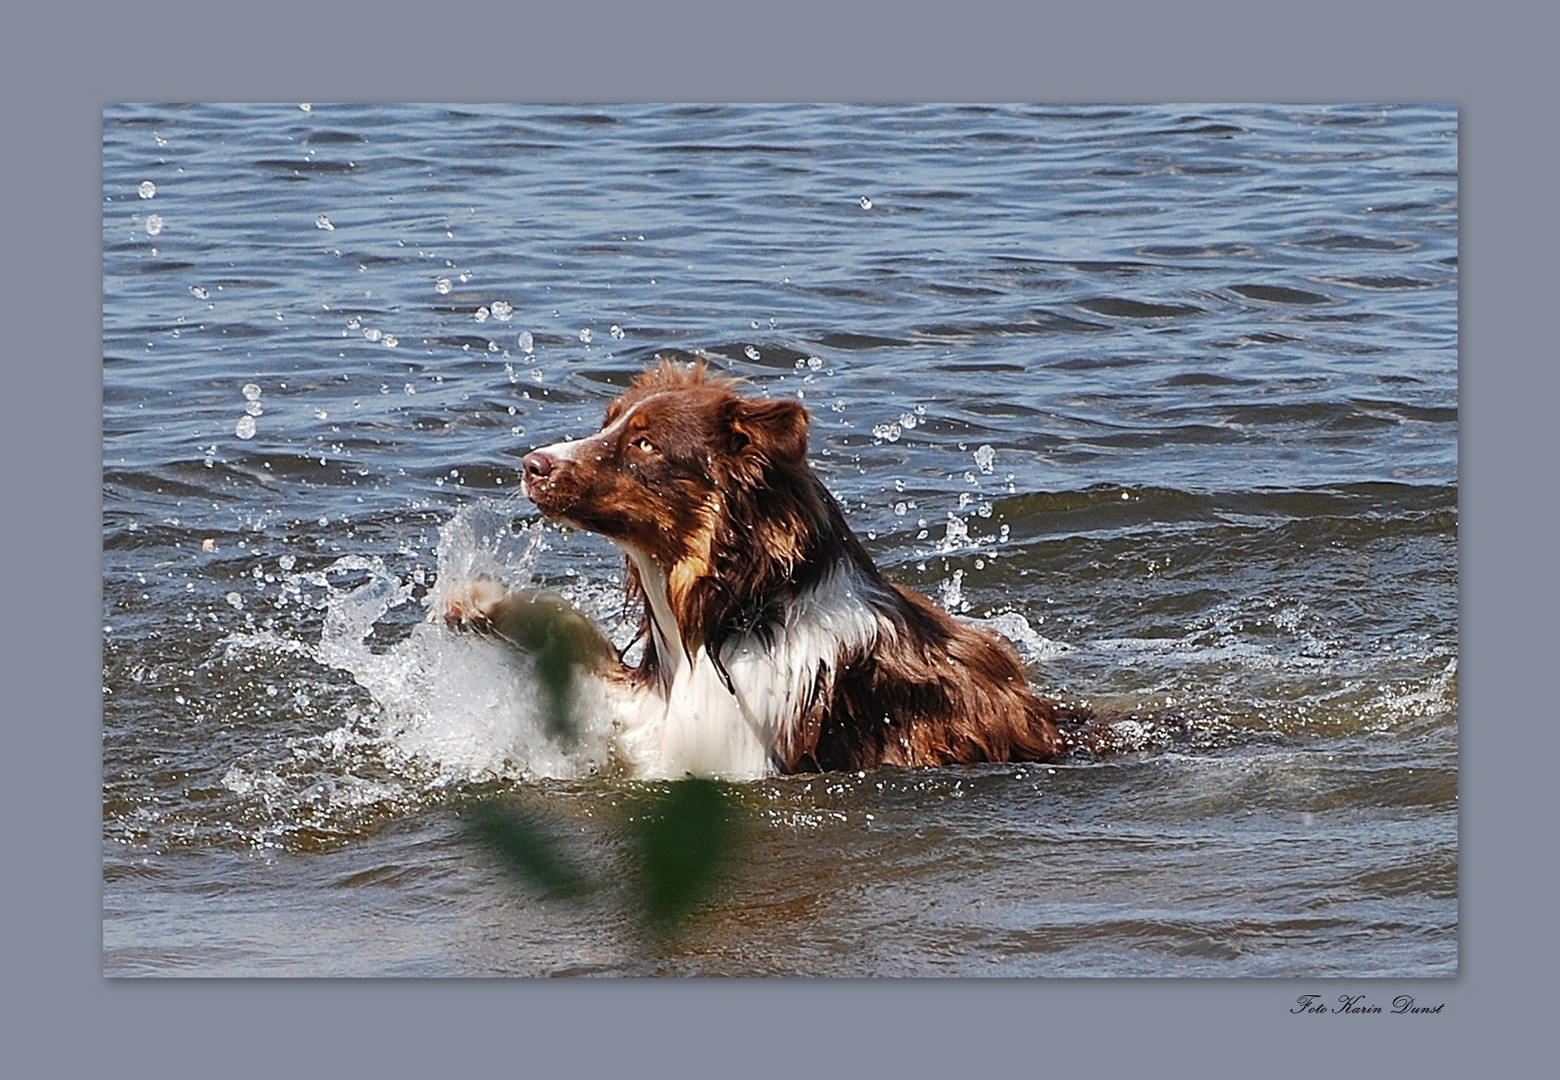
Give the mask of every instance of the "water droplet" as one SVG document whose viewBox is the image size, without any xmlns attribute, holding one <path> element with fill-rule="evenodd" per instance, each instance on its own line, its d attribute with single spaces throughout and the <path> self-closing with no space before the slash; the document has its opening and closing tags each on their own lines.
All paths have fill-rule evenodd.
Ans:
<svg viewBox="0 0 1560 1080">
<path fill-rule="evenodd" d="M 361 320 L 358 316 L 353 316 L 348 319 L 347 325 L 348 329 L 353 330 L 361 329 Z"/>
<path fill-rule="evenodd" d="M 314 410 L 315 419 L 324 420 L 328 418 L 328 412 L 325 408 L 316 407 Z"/>
<path fill-rule="evenodd" d="M 994 470 L 995 450 L 990 444 L 982 444 L 973 454 L 982 474 L 991 474 Z"/>
<path fill-rule="evenodd" d="M 245 413 L 252 417 L 257 417 L 263 414 L 264 408 L 262 404 L 257 400 L 249 400 L 245 405 Z"/>
<path fill-rule="evenodd" d="M 587 327 L 588 328 L 582 328 L 579 332 L 579 340 L 584 343 L 588 343 L 591 342 L 593 335 L 591 329 Z"/>
<path fill-rule="evenodd" d="M 479 323 L 485 322 L 490 314 L 489 309 L 485 306 L 480 306 L 474 314 L 474 319 Z"/>
<path fill-rule="evenodd" d="M 243 606 L 243 598 L 238 592 L 234 591 L 226 594 L 225 598 L 226 602 L 236 610 L 242 610 Z"/>
<path fill-rule="evenodd" d="M 407 395 L 415 395 L 416 391 L 414 384 L 409 382 L 404 385 L 404 393 Z"/>
<path fill-rule="evenodd" d="M 208 299 L 210 294 L 204 287 L 198 286 L 190 286 L 190 291 L 192 295 L 198 299 L 203 300 Z"/>
<path fill-rule="evenodd" d="M 370 327 L 364 330 L 364 335 L 365 339 L 371 342 L 377 342 L 383 337 L 382 333 L 379 329 Z"/>
<path fill-rule="evenodd" d="M 807 358 L 807 366 L 814 371 L 821 369 L 824 365 L 822 358 L 816 356 L 812 356 Z"/>
<path fill-rule="evenodd" d="M 452 283 L 449 278 L 439 278 L 435 283 L 435 291 L 441 295 L 446 295 L 451 291 Z"/>
<path fill-rule="evenodd" d="M 294 567 L 296 563 L 296 557 L 291 554 L 285 554 L 278 558 L 278 564 L 283 571 L 290 572 Z"/>
<path fill-rule="evenodd" d="M 395 348 L 399 343 L 398 338 L 392 334 L 384 334 L 382 338 L 383 345 L 389 348 Z"/>
<path fill-rule="evenodd" d="M 254 417 L 247 415 L 243 415 L 237 422 L 235 429 L 236 436 L 240 439 L 246 440 L 251 438 L 255 435 L 256 429 L 256 423 Z"/>
<path fill-rule="evenodd" d="M 137 190 L 138 196 L 142 199 L 150 199 L 154 197 L 156 193 L 156 187 L 154 183 L 148 180 L 141 183 Z"/>
<path fill-rule="evenodd" d="M 859 200 L 860 205 L 863 210 L 870 210 L 873 205 L 872 200 L 866 196 L 862 196 Z"/>
<path fill-rule="evenodd" d="M 899 423 L 876 424 L 872 431 L 874 438 L 891 442 L 897 442 L 903 433 Z"/>
<path fill-rule="evenodd" d="M 908 507 L 907 503 L 904 501 L 898 501 L 894 506 L 894 513 L 899 516 L 903 516 L 907 513 Z"/>
<path fill-rule="evenodd" d="M 318 229 L 328 231 L 333 231 L 335 227 L 326 214 L 319 214 L 315 220 L 315 224 Z"/>
<path fill-rule="evenodd" d="M 506 322 L 512 317 L 513 309 L 512 305 L 505 301 L 501 300 L 496 300 L 491 303 L 490 312 L 493 317 L 499 321 Z"/>
<path fill-rule="evenodd" d="M 761 359 L 761 355 L 758 349 L 751 345 L 744 347 L 744 353 L 748 359 L 755 362 Z"/>
<path fill-rule="evenodd" d="M 161 232 L 164 226 L 164 220 L 160 215 L 152 214 L 145 219 L 145 230 L 148 235 L 155 236 Z"/>
<path fill-rule="evenodd" d="M 612 338 L 618 340 L 622 340 L 625 336 L 625 331 L 617 324 L 613 324 L 610 328 L 609 332 Z"/>
<path fill-rule="evenodd" d="M 517 338 L 517 345 L 524 352 L 528 354 L 532 353 L 534 348 L 534 341 L 532 333 L 528 331 L 522 331 Z"/>
<path fill-rule="evenodd" d="M 255 401 L 261 396 L 262 390 L 259 385 L 251 382 L 244 385 L 241 391 L 244 398 L 248 401 Z"/>
<path fill-rule="evenodd" d="M 919 422 L 917 417 L 912 413 L 907 412 L 901 415 L 899 422 L 906 431 L 915 428 Z"/>
</svg>

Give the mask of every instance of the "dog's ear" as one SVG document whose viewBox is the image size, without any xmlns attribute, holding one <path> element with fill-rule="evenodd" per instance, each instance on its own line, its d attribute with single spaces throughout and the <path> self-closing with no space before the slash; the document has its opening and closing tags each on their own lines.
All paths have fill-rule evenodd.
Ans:
<svg viewBox="0 0 1560 1080">
<path fill-rule="evenodd" d="M 762 458 L 772 464 L 800 462 L 806 459 L 809 420 L 807 409 L 793 399 L 755 399 L 733 398 L 727 407 L 728 443 L 733 453 Z"/>
</svg>

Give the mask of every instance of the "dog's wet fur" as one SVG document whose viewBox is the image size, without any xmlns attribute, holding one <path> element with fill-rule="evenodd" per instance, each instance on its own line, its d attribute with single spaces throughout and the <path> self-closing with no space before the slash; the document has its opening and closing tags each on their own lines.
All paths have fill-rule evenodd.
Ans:
<svg viewBox="0 0 1560 1080">
<path fill-rule="evenodd" d="M 664 361 L 646 370 L 607 410 L 602 428 L 590 437 L 536 449 L 523 459 L 525 492 L 547 518 L 602 534 L 625 552 L 629 596 L 642 604 L 641 658 L 631 667 L 579 613 L 526 595 L 476 588 L 443 612 L 450 622 L 497 630 L 524 645 L 541 620 L 580 640 L 580 668 L 604 682 L 615 707 L 618 752 L 634 776 L 675 777 L 690 773 L 724 776 L 1055 759 L 1076 751 L 1110 752 L 1115 746 L 1110 717 L 1041 697 L 1029 687 L 1023 665 L 1010 641 L 952 617 L 922 595 L 886 580 L 845 522 L 839 506 L 807 462 L 809 414 L 797 400 L 747 398 L 703 366 Z"/>
</svg>

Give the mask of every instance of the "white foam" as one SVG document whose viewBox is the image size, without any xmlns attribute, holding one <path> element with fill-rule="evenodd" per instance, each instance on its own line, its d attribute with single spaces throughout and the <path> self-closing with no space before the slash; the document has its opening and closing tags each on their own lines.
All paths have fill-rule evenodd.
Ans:
<svg viewBox="0 0 1560 1080">
<path fill-rule="evenodd" d="M 983 619 L 969 619 L 972 624 L 996 631 L 1013 642 L 1026 662 L 1035 663 L 1053 658 L 1069 651 L 1071 646 L 1045 637 L 1035 630 L 1024 615 L 1014 610 Z"/>
<path fill-rule="evenodd" d="M 456 633 L 426 622 L 413 628 L 411 636 L 385 653 L 337 649 L 335 661 L 369 692 L 383 712 L 379 728 L 385 760 L 393 766 L 406 762 L 433 768 L 444 781 L 474 781 L 535 776 L 573 778 L 605 763 L 606 725 L 597 722 L 600 703 L 576 698 L 568 718 L 578 738 L 567 746 L 548 732 L 547 705 L 532 663 L 506 644 L 472 634 Z"/>
<path fill-rule="evenodd" d="M 247 754 L 228 769 L 222 783 L 239 796 L 261 801 L 276 827 L 260 829 L 260 839 L 300 818 L 324 823 L 367 806 L 412 802 L 451 784 L 584 776 L 608 762 L 609 711 L 599 686 L 577 683 L 564 717 L 554 717 L 531 658 L 497 640 L 422 619 L 407 627 L 406 609 L 429 574 L 419 566 L 402 578 L 379 557 L 350 555 L 317 570 L 291 573 L 296 561 L 284 555 L 278 587 L 289 602 L 324 612 L 319 641 L 305 642 L 271 628 L 232 635 L 225 641 L 229 652 L 261 651 L 294 656 L 284 664 L 315 662 L 347 675 L 373 699 L 369 709 L 348 706 L 330 731 L 286 740 L 280 756 L 274 746 Z M 490 578 L 512 589 L 530 586 L 532 567 L 545 544 L 542 524 L 510 528 L 512 503 L 489 501 L 466 506 L 441 528 L 430 602 L 474 576 Z"/>
<path fill-rule="evenodd" d="M 585 684 L 578 687 L 564 722 L 576 738 L 563 740 L 550 730 L 547 700 L 530 659 L 504 643 L 472 633 L 451 630 L 436 622 L 418 623 L 402 641 L 378 650 L 368 640 L 381 619 L 413 598 L 413 584 L 396 577 L 379 558 L 347 556 L 311 579 L 328 587 L 325 624 L 315 655 L 320 662 L 347 673 L 372 696 L 381 713 L 377 731 L 384 760 L 393 767 L 410 763 L 433 768 L 444 783 L 527 776 L 572 777 L 593 770 L 605 762 L 608 728 L 601 704 Z M 514 530 L 505 503 L 476 503 L 462 509 L 442 527 L 436 551 L 437 579 L 429 599 L 435 604 L 474 577 L 490 578 L 512 589 L 530 586 L 532 566 L 546 542 L 540 523 Z M 331 575 L 348 571 L 368 574 L 368 580 L 349 590 L 330 586 Z"/>
</svg>

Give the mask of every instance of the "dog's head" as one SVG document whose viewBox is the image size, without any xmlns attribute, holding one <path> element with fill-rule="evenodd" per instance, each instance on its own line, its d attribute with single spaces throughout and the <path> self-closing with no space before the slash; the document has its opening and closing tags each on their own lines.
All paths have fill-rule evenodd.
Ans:
<svg viewBox="0 0 1560 1080">
<path fill-rule="evenodd" d="M 709 564 L 712 544 L 741 541 L 729 535 L 734 517 L 751 518 L 767 490 L 793 483 L 806 469 L 808 414 L 794 399 L 748 399 L 736 394 L 731 381 L 709 377 L 702 363 L 689 367 L 664 361 L 646 371 L 608 408 L 601 429 L 591 436 L 534 450 L 523 461 L 525 491 L 545 516 L 599 533 L 668 572 L 691 559 Z"/>
</svg>

